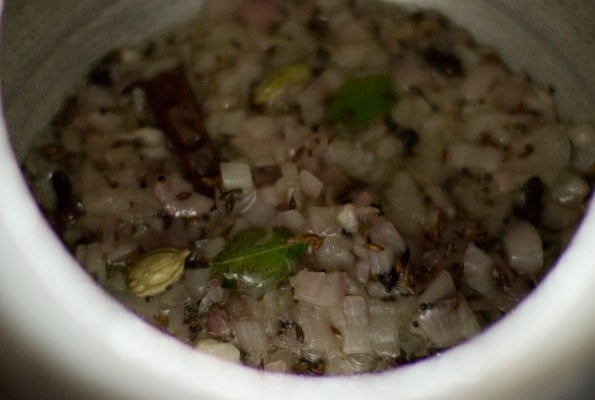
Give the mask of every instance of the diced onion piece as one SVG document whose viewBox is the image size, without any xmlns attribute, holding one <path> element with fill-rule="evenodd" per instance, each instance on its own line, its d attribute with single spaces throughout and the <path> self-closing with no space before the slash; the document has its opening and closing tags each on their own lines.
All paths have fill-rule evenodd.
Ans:
<svg viewBox="0 0 595 400">
<path fill-rule="evenodd" d="M 447 152 L 448 165 L 457 168 L 467 168 L 474 171 L 496 172 L 502 163 L 502 155 L 499 150 L 492 147 L 463 143 L 456 143 L 449 146 Z"/>
<path fill-rule="evenodd" d="M 563 178 L 560 182 L 556 183 L 552 189 L 552 195 L 556 200 L 562 204 L 570 204 L 581 201 L 589 192 L 589 186 L 585 181 L 575 174 L 562 174 Z"/>
<path fill-rule="evenodd" d="M 567 133 L 574 147 L 573 150 L 572 163 L 574 167 L 580 171 L 587 171 L 595 162 L 595 128 L 590 124 L 586 123 L 584 124 L 578 125 L 568 129 Z"/>
<path fill-rule="evenodd" d="M 278 129 L 276 121 L 273 117 L 265 116 L 258 116 L 244 120 L 243 129 L 245 134 L 257 140 L 266 140 L 273 136 L 277 133 Z"/>
<path fill-rule="evenodd" d="M 368 354 L 372 353 L 372 348 L 369 336 L 368 319 L 368 308 L 365 298 L 358 296 L 346 296 L 343 302 L 343 310 L 345 317 L 345 321 L 346 325 L 343 334 L 344 338 L 343 347 L 343 351 L 347 354 Z"/>
<path fill-rule="evenodd" d="M 204 246 L 200 246 L 204 256 L 207 260 L 211 260 L 217 256 L 225 247 L 226 241 L 221 237 L 215 238 L 211 240 L 207 240 L 204 242 Z"/>
<path fill-rule="evenodd" d="M 104 282 L 106 278 L 106 274 L 105 261 L 101 247 L 101 243 L 92 243 L 87 246 L 85 254 L 86 255 L 84 265 L 87 271 L 92 275 L 96 277 L 99 282 Z"/>
<path fill-rule="evenodd" d="M 361 261 L 356 261 L 355 268 L 355 276 L 360 283 L 364 284 L 368 281 L 370 270 L 370 265 L 368 262 L 359 260 Z"/>
<path fill-rule="evenodd" d="M 289 281 L 294 289 L 294 297 L 298 300 L 311 304 L 321 306 L 336 306 L 341 304 L 346 293 L 347 287 L 347 282 L 344 273 L 334 272 L 336 273 L 315 272 L 302 270 Z"/>
<path fill-rule="evenodd" d="M 315 176 L 307 170 L 302 170 L 299 174 L 299 180 L 302 192 L 304 193 L 304 195 L 310 198 L 317 198 L 319 197 L 323 187 L 323 183 Z"/>
<path fill-rule="evenodd" d="M 271 222 L 276 216 L 276 209 L 262 201 L 257 191 L 252 193 L 244 197 L 243 201 L 237 204 L 236 205 L 237 209 L 252 226 L 269 226 Z"/>
<path fill-rule="evenodd" d="M 419 233 L 422 227 L 429 225 L 430 220 L 429 213 L 425 205 L 423 196 L 416 182 L 410 175 L 401 171 L 396 173 L 385 194 L 388 206 L 394 219 L 400 230 L 403 234 L 412 236 Z"/>
<path fill-rule="evenodd" d="M 545 182 L 551 182 L 563 169 L 567 168 L 571 155 L 571 147 L 569 139 L 565 136 L 562 127 L 553 125 L 555 126 L 548 126 L 534 130 L 525 139 L 525 147 L 534 149 L 525 158 L 515 158 L 508 160 L 494 176 L 502 192 L 508 192 L 519 187 L 527 181 L 531 176 L 537 176 Z"/>
<path fill-rule="evenodd" d="M 250 167 L 247 163 L 241 162 L 224 162 L 220 164 L 221 176 L 225 190 L 229 190 L 240 189 L 245 192 L 251 191 L 254 186 Z"/>
<path fill-rule="evenodd" d="M 139 129 L 138 129 L 133 132 L 134 137 L 138 139 L 142 142 L 144 146 L 149 147 L 158 147 L 164 144 L 165 140 L 164 134 L 159 130 L 155 128 L 149 127 L 144 127 Z"/>
<path fill-rule="evenodd" d="M 214 305 L 209 309 L 209 313 L 207 321 L 207 326 L 208 332 L 212 334 L 217 336 L 221 336 L 227 334 L 229 330 L 229 317 L 226 311 L 215 305 Z"/>
<path fill-rule="evenodd" d="M 485 98 L 489 91 L 496 81 L 506 76 L 507 74 L 503 67 L 498 64 L 483 63 L 476 66 L 470 70 L 462 84 L 462 94 L 465 99 L 474 102 Z"/>
<path fill-rule="evenodd" d="M 313 307 L 303 303 L 298 303 L 296 315 L 296 319 L 303 332 L 304 340 L 303 346 L 311 355 L 318 356 L 338 351 L 338 347 L 336 343 L 336 338 L 330 327 L 329 317 L 325 310 L 318 307 Z"/>
<path fill-rule="evenodd" d="M 169 215 L 176 218 L 195 218 L 209 212 L 213 205 L 213 200 L 207 197 L 197 193 L 185 192 L 190 194 L 189 198 L 179 199 L 176 192 L 173 191 L 168 181 L 165 182 L 156 182 L 154 188 L 154 192 L 157 199 L 162 206 L 164 211 Z"/>
<path fill-rule="evenodd" d="M 316 206 L 308 208 L 308 218 L 312 232 L 319 235 L 329 235 L 338 234 L 341 229 L 337 221 L 337 217 L 339 208 L 335 206 L 323 207 Z"/>
<path fill-rule="evenodd" d="M 268 344 L 268 341 L 263 328 L 258 321 L 251 319 L 241 319 L 235 321 L 234 325 L 235 334 L 241 349 L 249 353 L 262 353 L 266 348 Z"/>
<path fill-rule="evenodd" d="M 543 254 L 541 238 L 534 226 L 526 222 L 520 222 L 507 232 L 503 238 L 503 242 L 509 264 L 513 268 L 520 273 L 528 275 L 533 275 L 539 273 L 543 265 Z"/>
<path fill-rule="evenodd" d="M 113 262 L 121 260 L 129 254 L 136 250 L 138 246 L 136 243 L 128 243 L 121 245 L 112 249 L 108 255 L 107 259 L 109 262 Z"/>
<path fill-rule="evenodd" d="M 288 184 L 292 185 L 296 185 L 298 181 L 298 176 L 299 178 L 297 167 L 295 163 L 291 162 L 285 162 L 280 164 L 281 173 L 282 177 L 281 179 L 286 180 Z"/>
<path fill-rule="evenodd" d="M 298 232 L 302 231 L 306 223 L 305 219 L 299 211 L 295 209 L 291 210 L 283 211 L 277 213 L 277 218 L 276 220 L 279 225 L 284 227 L 294 232 Z"/>
<path fill-rule="evenodd" d="M 341 225 L 341 227 L 347 231 L 352 233 L 357 231 L 358 227 L 358 221 L 357 217 L 355 213 L 355 208 L 353 204 L 346 204 L 341 210 L 337 216 L 337 220 Z"/>
<path fill-rule="evenodd" d="M 434 344 L 440 347 L 448 347 L 474 335 L 479 331 L 480 327 L 473 312 L 469 307 L 464 297 L 460 295 L 456 298 L 443 300 L 433 304 L 433 306 L 421 312 L 418 319 L 420 327 Z"/>
<path fill-rule="evenodd" d="M 378 251 L 376 250 L 368 251 L 368 260 L 370 267 L 370 273 L 376 275 L 380 274 L 384 274 L 390 271 L 394 264 L 394 253 L 389 249 L 385 249 Z"/>
<path fill-rule="evenodd" d="M 463 272 L 465 280 L 470 287 L 478 292 L 486 298 L 494 298 L 494 296 L 496 289 L 492 272 L 493 262 L 492 258 L 490 257 L 477 247 L 472 244 L 468 246 L 463 259 Z"/>
<path fill-rule="evenodd" d="M 354 258 L 352 251 L 353 246 L 352 241 L 345 237 L 341 236 L 327 236 L 324 240 L 323 244 L 315 252 L 316 259 L 320 266 L 326 270 L 344 270 L 352 266 Z"/>
<path fill-rule="evenodd" d="M 450 297 L 456 293 L 456 288 L 454 284 L 453 280 L 450 274 L 446 271 L 442 270 L 432 281 L 427 287 L 424 291 L 419 297 L 419 303 L 433 303 L 439 300 Z"/>
<path fill-rule="evenodd" d="M 206 292 L 207 287 L 211 276 L 211 272 L 210 268 L 199 268 L 197 269 L 186 269 L 184 272 L 184 283 L 189 293 L 194 296 L 198 298 L 203 297 Z"/>
<path fill-rule="evenodd" d="M 399 345 L 397 323 L 398 314 L 394 303 L 383 302 L 378 304 L 370 305 L 369 310 L 369 330 L 372 347 L 375 353 L 382 357 L 397 357 L 399 354 Z"/>
<path fill-rule="evenodd" d="M 456 208 L 449 199 L 447 195 L 443 189 L 435 185 L 431 185 L 427 187 L 425 192 L 426 194 L 437 208 L 444 212 L 447 217 L 451 218 L 455 216 L 456 212 Z"/>
<path fill-rule="evenodd" d="M 212 339 L 204 339 L 199 341 L 196 345 L 197 349 L 208 353 L 223 359 L 236 362 L 240 362 L 240 351 L 231 343 L 226 342 L 222 342 Z"/>
<path fill-rule="evenodd" d="M 595 128 L 591 124 L 586 123 L 578 125 L 572 127 L 567 130 L 567 134 L 571 140 L 572 144 L 576 147 L 581 147 L 589 145 L 595 143 Z"/>
<path fill-rule="evenodd" d="M 406 245 L 400 234 L 392 223 L 388 222 L 383 222 L 374 226 L 367 231 L 373 243 L 381 246 L 385 248 L 390 248 L 399 253 L 403 253 L 406 249 Z"/>
<path fill-rule="evenodd" d="M 287 363 L 283 360 L 278 360 L 266 364 L 264 367 L 265 372 L 266 371 L 273 372 L 287 372 L 288 368 Z"/>
</svg>

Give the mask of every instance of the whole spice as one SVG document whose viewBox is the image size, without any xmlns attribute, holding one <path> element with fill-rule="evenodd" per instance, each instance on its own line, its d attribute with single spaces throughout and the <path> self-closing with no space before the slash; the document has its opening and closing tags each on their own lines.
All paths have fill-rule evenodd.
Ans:
<svg viewBox="0 0 595 400">
<path fill-rule="evenodd" d="M 219 166 L 219 155 L 205 129 L 203 114 L 185 74 L 181 69 L 176 70 L 162 73 L 153 78 L 142 83 L 141 86 L 144 90 L 148 104 L 153 113 L 159 127 L 168 138 L 175 152 L 181 160 L 186 171 L 190 177 L 196 191 L 213 199 L 216 184 L 220 175 Z"/>
<path fill-rule="evenodd" d="M 254 96 L 254 102 L 257 104 L 268 104 L 272 102 L 277 98 L 290 86 L 304 83 L 311 79 L 312 73 L 310 67 L 305 64 L 297 64 L 295 65 L 291 65 L 281 69 L 261 81 L 255 89 Z"/>
<path fill-rule="evenodd" d="M 184 268 L 186 258 L 192 253 L 189 249 L 161 248 L 146 254 L 137 261 L 130 270 L 128 274 L 127 283 L 129 288 L 136 296 L 143 297 L 151 296 L 163 292 L 171 285 L 181 278 Z"/>
</svg>

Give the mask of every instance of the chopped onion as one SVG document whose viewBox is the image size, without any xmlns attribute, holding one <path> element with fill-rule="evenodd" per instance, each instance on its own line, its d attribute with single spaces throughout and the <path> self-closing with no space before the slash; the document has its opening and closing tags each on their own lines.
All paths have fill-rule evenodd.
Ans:
<svg viewBox="0 0 595 400">
<path fill-rule="evenodd" d="M 493 270 L 493 261 L 491 257 L 486 254 L 476 246 L 472 244 L 468 246 L 463 259 L 463 271 L 464 277 L 468 285 L 485 297 L 489 299 L 494 299 L 497 295 L 497 288 L 494 281 Z"/>
<path fill-rule="evenodd" d="M 264 369 L 265 371 L 274 372 L 287 372 L 288 368 L 287 363 L 283 360 L 277 360 L 272 362 L 265 364 Z"/>
<path fill-rule="evenodd" d="M 301 187 L 301 189 L 305 196 L 309 197 L 314 199 L 319 197 L 321 192 L 323 188 L 323 183 L 315 176 L 307 170 L 302 170 L 299 174 L 299 180 Z"/>
<path fill-rule="evenodd" d="M 453 296 L 456 292 L 456 288 L 449 272 L 442 270 L 430 283 L 419 297 L 419 303 L 433 303 L 440 300 Z"/>
<path fill-rule="evenodd" d="M 296 308 L 296 319 L 303 332 L 303 336 L 304 346 L 307 351 L 309 356 L 314 359 L 319 357 L 323 354 L 327 354 L 338 350 L 338 345 L 335 336 L 330 327 L 328 310 L 317 307 L 313 307 L 304 303 L 298 303 Z"/>
<path fill-rule="evenodd" d="M 176 283 L 170 289 L 165 291 L 160 297 L 160 302 L 164 305 L 172 307 L 181 307 L 184 303 L 190 299 L 189 293 L 187 291 L 185 285 Z"/>
<path fill-rule="evenodd" d="M 199 350 L 229 361 L 238 362 L 240 361 L 240 352 L 232 343 L 226 342 L 222 342 L 212 339 L 202 339 L 196 344 L 196 348 Z"/>
<path fill-rule="evenodd" d="M 368 308 L 365 298 L 358 296 L 346 296 L 343 302 L 343 312 L 345 316 L 345 321 L 346 325 L 343 334 L 343 351 L 347 354 L 369 354 L 373 352 L 369 335 L 368 320 Z"/>
<path fill-rule="evenodd" d="M 162 206 L 164 211 L 171 216 L 178 218 L 195 218 L 209 212 L 213 205 L 213 200 L 195 192 L 187 191 L 191 196 L 181 200 L 176 197 L 178 193 L 174 192 L 167 181 L 165 182 L 156 182 L 154 189 L 156 197 Z"/>
<path fill-rule="evenodd" d="M 220 164 L 221 176 L 224 188 L 227 190 L 241 189 L 245 193 L 251 191 L 254 186 L 250 167 L 247 163 L 241 162 L 224 162 Z"/>
<path fill-rule="evenodd" d="M 512 75 L 507 76 L 497 81 L 490 89 L 488 97 L 489 103 L 494 105 L 498 109 L 509 111 L 517 110 L 523 101 L 530 92 L 530 88 L 526 74 L 523 72 L 517 72 Z"/>
<path fill-rule="evenodd" d="M 355 198 L 353 202 L 353 206 L 356 207 L 369 207 L 373 201 L 373 199 L 369 192 L 365 191 L 364 192 L 360 192 Z"/>
<path fill-rule="evenodd" d="M 347 204 L 343 206 L 337 217 L 338 222 L 341 224 L 342 228 L 351 233 L 356 232 L 358 228 L 358 222 L 357 217 L 355 213 L 355 208 L 353 204 Z"/>
<path fill-rule="evenodd" d="M 282 203 L 279 195 L 273 186 L 267 186 L 263 187 L 257 189 L 257 194 L 258 198 L 262 200 L 265 204 L 271 207 L 275 207 Z"/>
<path fill-rule="evenodd" d="M 263 328 L 258 321 L 251 319 L 239 319 L 234 322 L 233 325 L 234 330 L 241 349 L 249 353 L 256 354 L 261 354 L 266 348 L 268 344 L 268 341 Z"/>
<path fill-rule="evenodd" d="M 534 275 L 540 272 L 543 265 L 543 253 L 541 239 L 535 227 L 529 223 L 525 222 L 520 222 L 508 231 L 503 238 L 503 242 L 509 264 L 513 268 L 519 273 L 529 275 Z"/>
<path fill-rule="evenodd" d="M 590 124 L 587 123 L 578 125 L 568 129 L 567 133 L 573 145 L 573 154 L 572 165 L 581 172 L 588 170 L 595 162 L 595 128 Z"/>
<path fill-rule="evenodd" d="M 418 319 L 419 326 L 433 343 L 440 347 L 448 347 L 474 335 L 479 331 L 480 327 L 473 312 L 469 307 L 464 297 L 460 294 L 458 297 L 433 303 L 432 306 L 421 312 Z"/>
<path fill-rule="evenodd" d="M 459 142 L 450 145 L 447 149 L 447 162 L 451 167 L 458 168 L 467 168 L 472 171 L 495 172 L 499 168 L 502 163 L 502 153 L 496 148 Z"/>
<path fill-rule="evenodd" d="M 387 200 L 396 224 L 404 234 L 413 236 L 419 233 L 422 227 L 428 225 L 429 219 L 429 214 L 424 204 L 423 196 L 417 184 L 410 175 L 401 171 L 396 173 L 386 192 Z"/>
<path fill-rule="evenodd" d="M 261 200 L 257 192 L 254 192 L 244 198 L 247 202 L 247 204 L 238 204 L 237 207 L 240 208 L 240 212 L 247 221 L 253 226 L 269 226 L 271 222 L 276 217 L 276 208 L 272 207 Z"/>
<path fill-rule="evenodd" d="M 137 249 L 138 245 L 134 243 L 127 243 L 114 248 L 113 248 L 107 257 L 109 262 L 113 262 L 116 261 L 121 260 L 129 254 Z"/>
<path fill-rule="evenodd" d="M 337 218 L 339 207 L 335 206 L 323 207 L 319 207 L 315 206 L 308 209 L 308 219 L 310 226 L 312 232 L 319 235 L 331 235 L 340 233 L 341 228 L 337 222 Z"/>
<path fill-rule="evenodd" d="M 356 262 L 355 267 L 355 275 L 357 279 L 360 283 L 364 284 L 368 281 L 370 269 L 370 264 L 366 261 L 361 261 L 361 260 Z"/>
<path fill-rule="evenodd" d="M 207 260 L 210 260 L 214 258 L 224 249 L 226 241 L 222 237 L 219 237 L 209 240 L 208 239 L 200 241 L 200 246 L 198 246 L 198 242 L 195 242 L 200 249 L 201 249 L 202 253 Z"/>
<path fill-rule="evenodd" d="M 353 263 L 354 257 L 351 251 L 353 247 L 352 241 L 343 236 L 326 236 L 322 245 L 315 252 L 316 259 L 320 266 L 322 268 L 326 270 L 344 270 L 350 267 Z"/>
<path fill-rule="evenodd" d="M 464 98 L 470 101 L 478 101 L 482 99 L 485 99 L 490 89 L 496 81 L 506 76 L 506 72 L 502 65 L 488 63 L 484 63 L 476 66 L 470 70 L 467 76 L 463 81 L 462 92 Z"/>
<path fill-rule="evenodd" d="M 211 276 L 211 272 L 210 268 L 200 268 L 196 269 L 186 269 L 183 276 L 184 278 L 185 285 L 189 293 L 194 297 L 198 299 L 202 298 L 206 293 L 207 287 Z"/>
<path fill-rule="evenodd" d="M 298 210 L 293 209 L 293 210 L 282 211 L 277 213 L 276 224 L 291 230 L 289 231 L 299 232 L 303 230 L 306 224 L 306 220 L 305 219 Z"/>
<path fill-rule="evenodd" d="M 290 280 L 291 285 L 294 289 L 294 297 L 298 300 L 300 300 L 310 304 L 322 306 L 335 306 L 341 304 L 345 295 L 347 287 L 347 283 L 344 273 L 336 272 L 327 273 L 323 272 L 315 272 L 302 270 Z"/>
<path fill-rule="evenodd" d="M 440 209 L 447 217 L 452 218 L 456 215 L 456 208 L 449 199 L 443 189 L 435 185 L 431 185 L 427 187 L 425 192 L 426 194 L 438 209 Z"/>
<path fill-rule="evenodd" d="M 390 270 L 393 266 L 395 258 L 393 250 L 387 249 L 383 249 L 385 250 L 375 251 L 375 250 L 367 252 L 368 260 L 370 267 L 370 273 L 374 275 L 384 274 Z"/>
<path fill-rule="evenodd" d="M 277 335 L 279 330 L 279 320 L 278 322 L 280 292 L 278 288 L 274 288 L 266 291 L 262 298 L 261 305 L 262 314 L 260 318 L 264 326 L 265 332 L 269 337 Z"/>
<path fill-rule="evenodd" d="M 588 184 L 583 179 L 576 175 L 568 173 L 570 174 L 562 174 L 561 179 L 556 183 L 552 189 L 552 197 L 562 204 L 569 204 L 579 202 L 581 202 L 588 193 L 590 189 Z"/>
<path fill-rule="evenodd" d="M 382 302 L 375 304 L 371 304 L 369 308 L 369 331 L 372 348 L 376 354 L 382 357 L 397 357 L 399 354 L 399 345 L 397 323 L 397 312 L 395 303 Z"/>
<path fill-rule="evenodd" d="M 137 129 L 133 132 L 133 136 L 138 139 L 142 142 L 144 146 L 149 147 L 159 147 L 163 145 L 165 141 L 164 134 L 159 130 L 155 128 L 151 127 L 145 127 Z"/>
<path fill-rule="evenodd" d="M 101 247 L 101 243 L 92 243 L 87 245 L 84 265 L 87 271 L 93 276 L 100 282 L 104 282 L 106 278 L 106 274 L 105 261 Z"/>
<path fill-rule="evenodd" d="M 243 125 L 243 129 L 246 134 L 251 137 L 258 140 L 265 140 L 277 134 L 278 129 L 274 117 L 259 115 L 245 120 Z"/>
<path fill-rule="evenodd" d="M 395 227 L 391 222 L 386 221 L 375 225 L 367 231 L 373 243 L 381 246 L 385 248 L 389 248 L 398 253 L 403 253 L 407 247 L 402 237 Z"/>
<path fill-rule="evenodd" d="M 278 0 L 248 0 L 243 5 L 240 11 L 241 18 L 257 30 L 265 33 L 269 27 L 279 16 L 281 2 Z"/>
<path fill-rule="evenodd" d="M 207 328 L 210 333 L 216 336 L 222 336 L 228 334 L 230 330 L 229 319 L 227 312 L 223 309 L 215 305 L 212 305 L 209 310 L 207 322 Z"/>
</svg>

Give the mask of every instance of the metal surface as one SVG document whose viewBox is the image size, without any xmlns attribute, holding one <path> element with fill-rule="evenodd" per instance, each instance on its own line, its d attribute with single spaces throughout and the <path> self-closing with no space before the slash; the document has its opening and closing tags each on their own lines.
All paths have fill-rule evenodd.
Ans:
<svg viewBox="0 0 595 400">
<path fill-rule="evenodd" d="M 1 45 L 2 100 L 9 136 L 0 128 L 0 282 L 0 356 L 1 385 L 8 385 L 17 398 L 104 398 L 149 399 L 320 399 L 339 396 L 344 399 L 373 398 L 428 399 L 533 399 L 582 398 L 588 394 L 595 351 L 591 346 L 595 331 L 595 315 L 587 309 L 593 303 L 592 289 L 595 285 L 595 270 L 592 266 L 592 244 L 595 237 L 595 213 L 591 212 L 556 269 L 515 314 L 473 341 L 428 362 L 379 375 L 344 378 L 312 379 L 266 374 L 222 362 L 194 352 L 147 327 L 107 296 L 77 267 L 50 231 L 26 190 L 12 148 L 20 158 L 92 61 L 113 47 L 139 39 L 193 15 L 202 2 L 191 0 L 64 0 L 52 2 L 41 0 L 8 0 L 3 9 Z M 564 117 L 577 122 L 595 118 L 595 5 L 590 0 L 508 0 L 405 0 L 401 2 L 437 9 L 471 31 L 479 39 L 496 47 L 513 68 L 524 68 L 539 81 L 555 86 L 557 103 Z M 0 392 L 8 396 L 8 389 L 0 387 Z"/>
</svg>

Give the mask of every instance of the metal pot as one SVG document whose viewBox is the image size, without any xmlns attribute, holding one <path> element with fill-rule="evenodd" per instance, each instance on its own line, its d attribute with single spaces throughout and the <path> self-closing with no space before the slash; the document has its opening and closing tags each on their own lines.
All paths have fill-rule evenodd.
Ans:
<svg viewBox="0 0 595 400">
<path fill-rule="evenodd" d="M 595 279 L 591 250 L 595 231 L 595 212 L 590 209 L 574 239 L 548 277 L 514 313 L 478 337 L 442 355 L 414 365 L 376 375 L 316 379 L 263 373 L 227 363 L 193 351 L 145 325 L 104 293 L 74 262 L 48 227 L 27 190 L 19 168 L 19 159 L 25 154 L 35 134 L 45 126 L 70 88 L 79 80 L 90 63 L 111 48 L 143 38 L 192 15 L 203 3 L 195 0 L 62 0 L 58 2 L 8 0 L 3 3 L 1 64 L 3 113 L 0 129 L 0 350 L 0 382 L 8 385 L 4 395 L 21 398 L 232 399 L 323 399 L 327 398 L 472 399 L 545 399 L 594 397 L 588 382 L 595 374 L 595 314 L 591 309 Z M 513 69 L 525 69 L 537 80 L 555 87 L 557 104 L 563 117 L 579 123 L 594 118 L 595 89 L 595 4 L 587 0 L 448 0 L 400 0 L 405 3 L 439 10 L 473 33 L 480 40 L 496 47 Z"/>
</svg>

